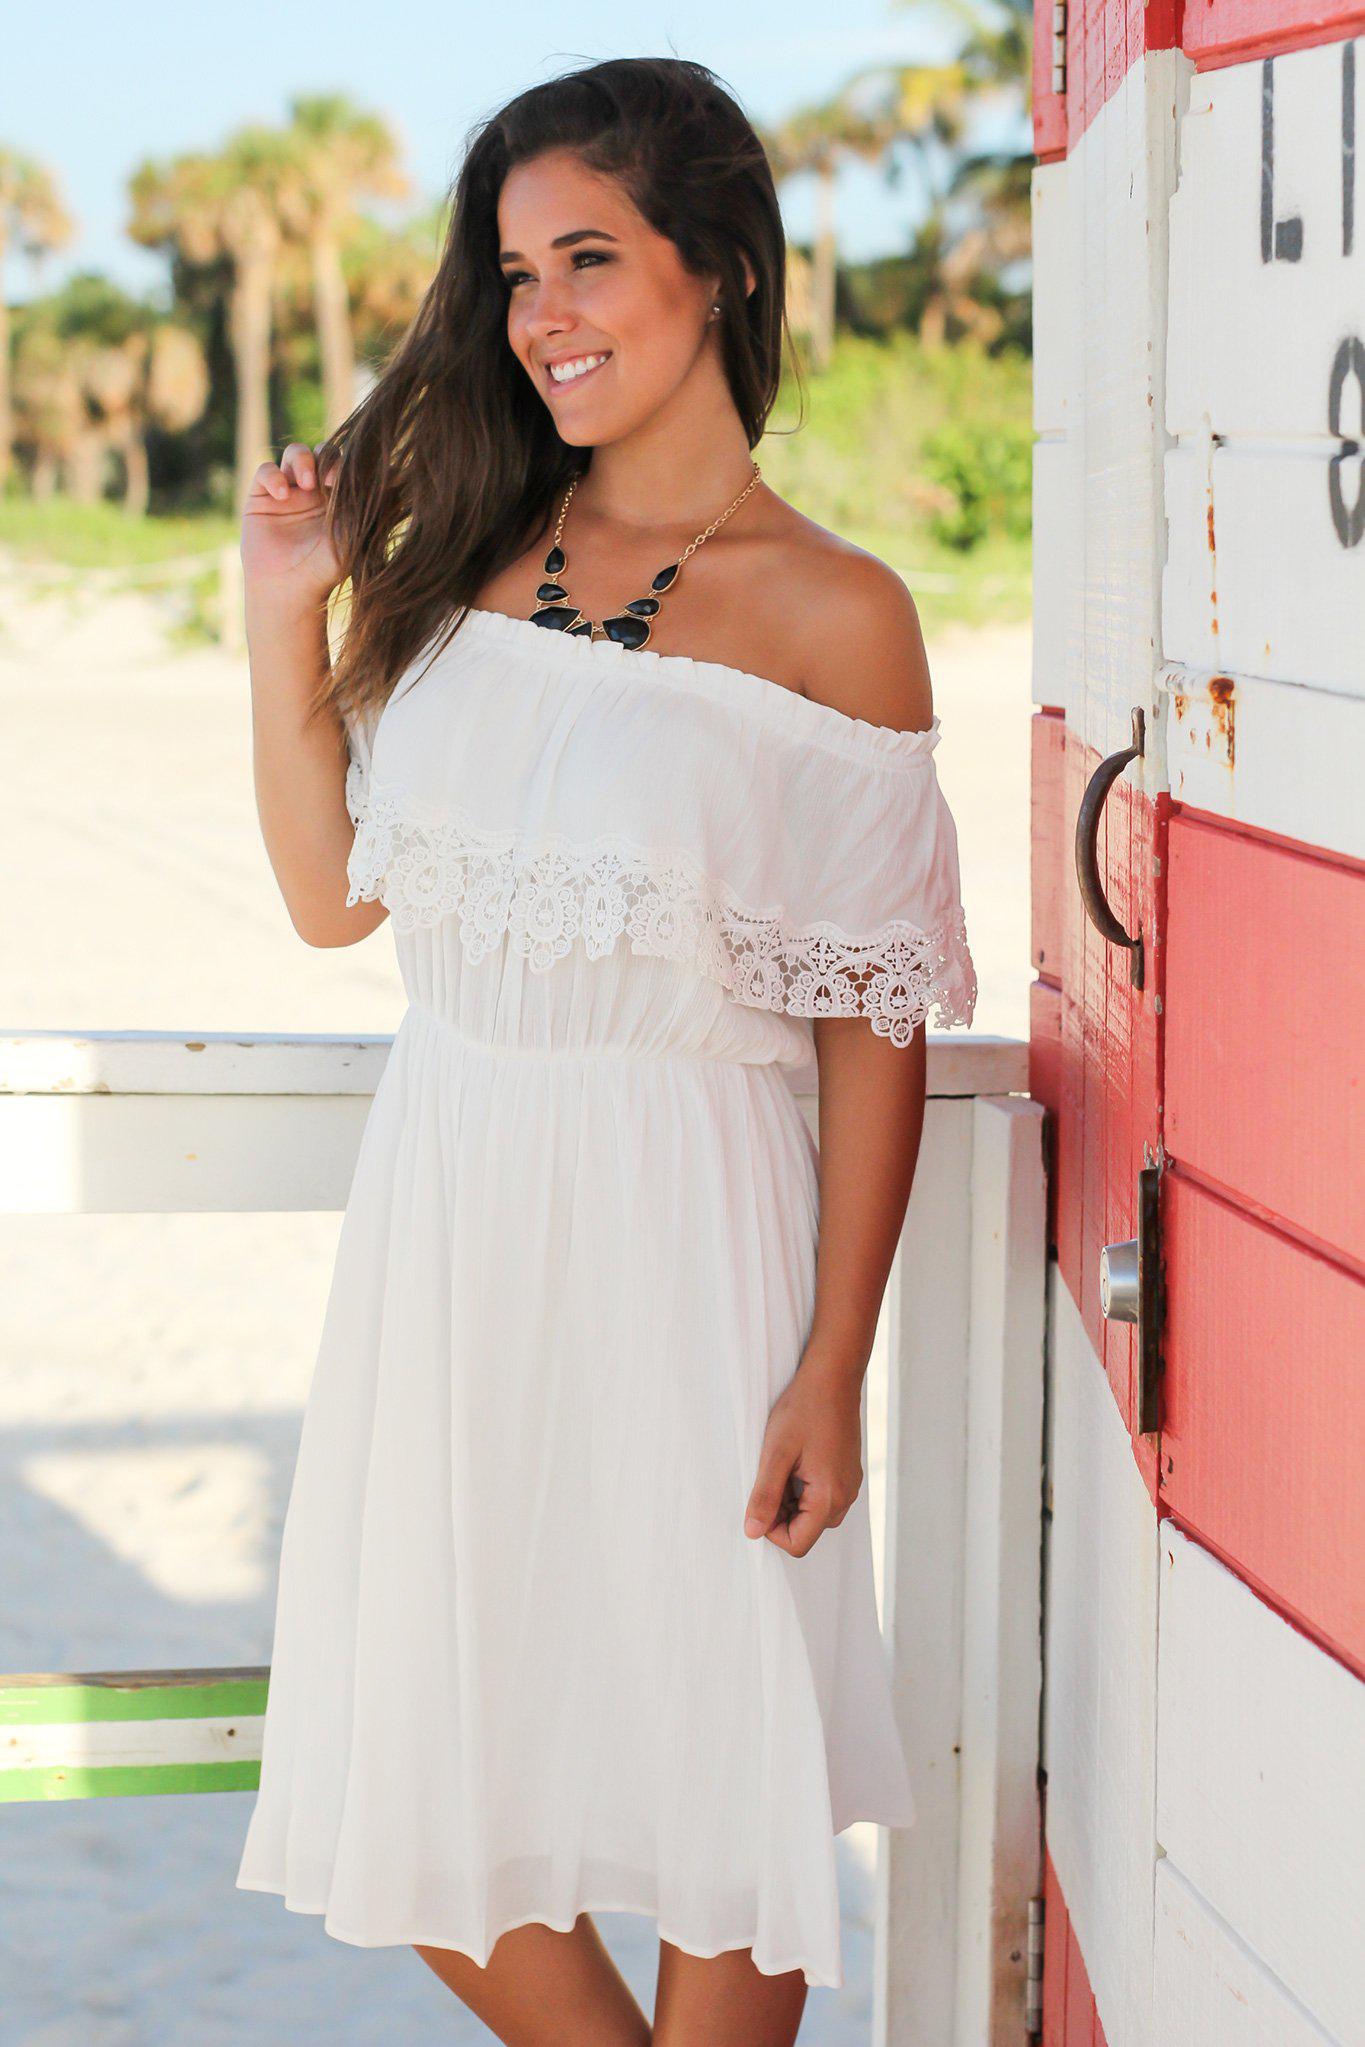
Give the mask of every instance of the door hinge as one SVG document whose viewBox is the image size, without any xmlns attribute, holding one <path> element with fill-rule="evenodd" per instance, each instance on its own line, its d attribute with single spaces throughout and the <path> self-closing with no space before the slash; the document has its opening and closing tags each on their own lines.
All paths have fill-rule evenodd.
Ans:
<svg viewBox="0 0 1365 2047">
<path fill-rule="evenodd" d="M 1030 1899 L 1028 1906 L 1027 1962 L 1025 1997 L 1025 2027 L 1028 2037 L 1041 2036 L 1043 2017 L 1043 1984 L 1045 1917 L 1045 1899 L 1041 1896 Z"/>
<path fill-rule="evenodd" d="M 1052 67 L 1052 93 L 1063 96 L 1066 92 L 1067 41 L 1067 0 L 1053 0 Z"/>
</svg>

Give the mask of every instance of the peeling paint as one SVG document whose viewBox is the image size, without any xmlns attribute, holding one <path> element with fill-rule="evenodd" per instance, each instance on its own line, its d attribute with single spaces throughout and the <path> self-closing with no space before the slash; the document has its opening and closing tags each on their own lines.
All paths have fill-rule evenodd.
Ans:
<svg viewBox="0 0 1365 2047">
<path fill-rule="evenodd" d="M 1226 674 L 1218 674 L 1211 677 L 1208 684 L 1208 696 L 1212 714 L 1212 725 L 1222 736 L 1227 767 L 1232 771 L 1235 767 L 1235 733 L 1236 687 L 1233 677 Z"/>
</svg>

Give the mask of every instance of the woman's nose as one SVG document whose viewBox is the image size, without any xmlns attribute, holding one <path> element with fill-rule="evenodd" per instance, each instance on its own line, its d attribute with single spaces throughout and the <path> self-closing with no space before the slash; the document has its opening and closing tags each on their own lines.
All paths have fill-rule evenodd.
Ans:
<svg viewBox="0 0 1365 2047">
<path fill-rule="evenodd" d="M 562 337 L 573 325 L 572 311 L 558 295 L 547 299 L 539 300 L 529 311 L 527 318 L 527 331 L 534 340 L 542 343 Z"/>
</svg>

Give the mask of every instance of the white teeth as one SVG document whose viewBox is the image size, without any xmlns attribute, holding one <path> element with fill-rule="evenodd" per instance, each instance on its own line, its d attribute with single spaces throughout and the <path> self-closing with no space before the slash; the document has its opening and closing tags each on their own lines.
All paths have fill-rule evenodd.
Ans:
<svg viewBox="0 0 1365 2047">
<path fill-rule="evenodd" d="M 606 354 L 598 354 L 551 365 L 550 372 L 552 380 L 558 383 L 568 382 L 605 362 L 608 358 Z"/>
</svg>

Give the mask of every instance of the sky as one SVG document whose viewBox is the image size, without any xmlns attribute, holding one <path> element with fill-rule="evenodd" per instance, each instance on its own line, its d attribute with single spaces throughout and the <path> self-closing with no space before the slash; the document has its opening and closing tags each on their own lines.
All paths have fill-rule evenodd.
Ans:
<svg viewBox="0 0 1365 2047">
<path fill-rule="evenodd" d="M 125 0 L 117 9 L 104 0 L 24 1 L 0 92 L 0 142 L 38 158 L 56 173 L 79 235 L 42 273 L 41 289 L 51 288 L 76 269 L 98 269 L 136 293 L 164 285 L 165 261 L 131 243 L 124 232 L 127 175 L 141 159 L 213 148 L 243 123 L 282 121 L 293 94 L 337 91 L 382 114 L 398 132 L 416 192 L 430 200 L 445 191 L 459 166 L 466 131 L 511 95 L 542 78 L 610 56 L 662 54 L 698 59 L 714 69 L 758 122 L 771 121 L 828 93 L 852 72 L 878 62 L 934 62 L 948 48 L 945 16 L 928 0 L 688 0 L 687 6 L 653 6 L 646 0 L 483 0 L 368 0 L 313 0 Z M 853 166 L 841 178 L 838 205 L 841 252 L 854 260 L 904 248 L 920 205 L 913 179 L 893 191 L 870 169 Z M 808 238 L 813 218 L 809 180 L 793 181 L 781 195 L 789 237 Z M 11 301 L 26 299 L 36 287 L 28 261 L 12 253 L 3 280 Z"/>
</svg>

